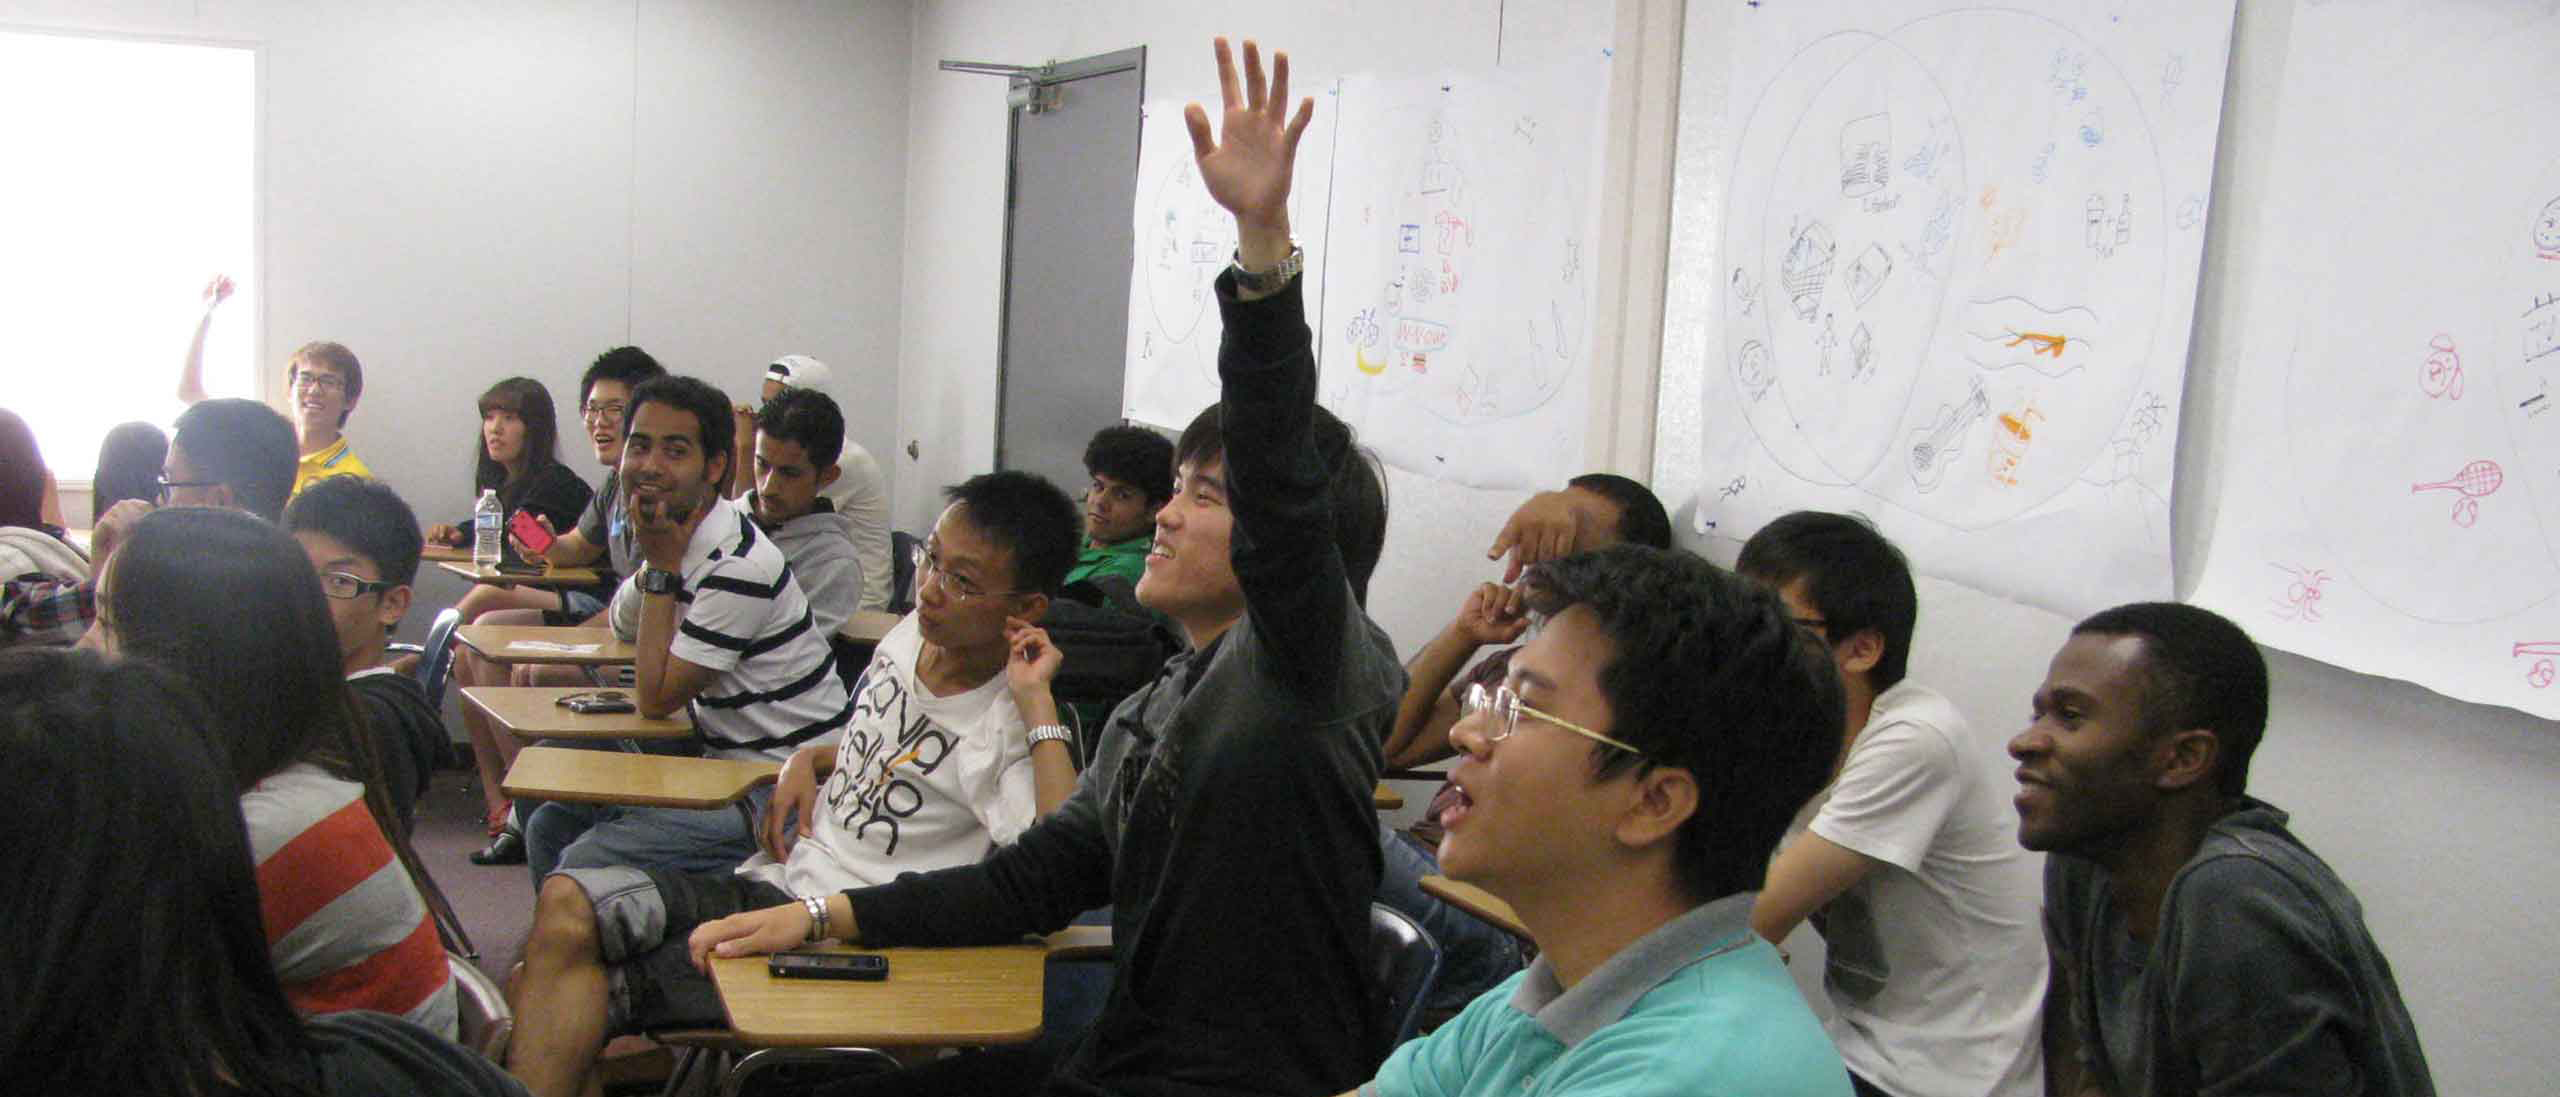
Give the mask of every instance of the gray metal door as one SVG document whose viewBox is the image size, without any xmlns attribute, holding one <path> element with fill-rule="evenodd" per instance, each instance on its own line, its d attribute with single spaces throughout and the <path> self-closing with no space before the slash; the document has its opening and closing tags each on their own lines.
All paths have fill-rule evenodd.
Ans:
<svg viewBox="0 0 2560 1097">
<path fill-rule="evenodd" d="M 996 466 L 1041 473 L 1079 497 L 1086 479 L 1081 460 L 1084 444 L 1095 431 L 1120 422 L 1133 236 L 1132 222 L 1143 89 L 1144 48 L 1047 65 L 1012 110 Z"/>
</svg>

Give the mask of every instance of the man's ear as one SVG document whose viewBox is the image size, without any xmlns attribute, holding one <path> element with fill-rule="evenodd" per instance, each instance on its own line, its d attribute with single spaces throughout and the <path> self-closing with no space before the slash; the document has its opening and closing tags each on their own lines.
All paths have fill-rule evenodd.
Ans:
<svg viewBox="0 0 2560 1097">
<path fill-rule="evenodd" d="M 2219 737 L 2210 730 L 2190 729 L 2166 734 L 2155 746 L 2155 762 L 2161 767 L 2154 779 L 2155 787 L 2165 792 L 2180 791 L 2211 779 L 2218 765 L 2220 752 Z"/>
<path fill-rule="evenodd" d="M 841 474 L 841 466 L 836 463 L 817 470 L 815 476 L 818 488 L 822 491 L 838 480 Z"/>
<path fill-rule="evenodd" d="M 1043 618 L 1051 603 L 1048 595 L 1035 592 L 1020 595 L 1022 610 L 1014 615 L 1026 623 L 1036 624 Z"/>
<path fill-rule="evenodd" d="M 1698 809 L 1700 793 L 1695 777 L 1684 767 L 1658 766 L 1638 780 L 1634 797 L 1618 824 L 1615 835 L 1620 843 L 1634 849 L 1641 849 L 1674 837 L 1679 829 Z"/>
<path fill-rule="evenodd" d="M 1886 643 L 1879 630 L 1870 628 L 1861 630 L 1844 639 L 1836 649 L 1843 672 L 1864 675 L 1870 673 L 1881 660 L 1886 650 Z"/>
<path fill-rule="evenodd" d="M 413 591 L 409 585 L 400 585 L 382 593 L 379 606 L 380 622 L 386 631 L 396 627 L 410 607 Z"/>
</svg>

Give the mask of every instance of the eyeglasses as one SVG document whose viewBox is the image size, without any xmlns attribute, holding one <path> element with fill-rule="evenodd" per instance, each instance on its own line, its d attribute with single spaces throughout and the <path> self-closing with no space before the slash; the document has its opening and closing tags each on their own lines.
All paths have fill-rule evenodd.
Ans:
<svg viewBox="0 0 2560 1097">
<path fill-rule="evenodd" d="M 171 481 L 164 476 L 155 478 L 155 493 L 154 500 L 157 505 L 167 505 L 173 488 L 200 488 L 216 486 L 222 481 Z"/>
<path fill-rule="evenodd" d="M 612 421 L 619 420 L 625 415 L 626 403 L 613 403 L 599 404 L 591 403 L 583 406 L 581 410 L 582 418 L 586 421 L 592 422 L 601 420 Z"/>
<path fill-rule="evenodd" d="M 340 600 L 350 600 L 372 593 L 386 592 L 400 585 L 390 582 L 364 579 L 353 574 L 342 572 L 327 572 L 320 575 L 321 586 L 324 594 L 330 598 Z"/>
<path fill-rule="evenodd" d="M 292 388 L 319 391 L 343 390 L 346 384 L 344 379 L 333 374 L 297 371 L 293 376 L 290 383 Z"/>
<path fill-rule="evenodd" d="M 923 545 L 919 545 L 914 549 L 912 557 L 918 588 L 932 582 L 958 601 L 967 602 L 990 596 L 1008 596 L 1024 593 L 1018 590 L 988 591 L 972 580 L 945 570 L 935 551 Z"/>
<path fill-rule="evenodd" d="M 1463 697 L 1461 712 L 1462 720 L 1490 708 L 1494 717 L 1493 726 L 1481 735 L 1486 744 L 1501 742 L 1516 733 L 1520 716 L 1525 714 L 1603 744 L 1643 757 L 1647 754 L 1641 749 L 1527 705 L 1506 685 L 1488 689 L 1481 683 L 1472 683 Z"/>
</svg>

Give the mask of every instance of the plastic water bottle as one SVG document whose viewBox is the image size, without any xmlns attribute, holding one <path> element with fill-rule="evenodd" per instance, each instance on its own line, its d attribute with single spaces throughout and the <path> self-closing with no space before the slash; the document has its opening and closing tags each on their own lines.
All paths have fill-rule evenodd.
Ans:
<svg viewBox="0 0 2560 1097">
<path fill-rule="evenodd" d="M 494 488 L 483 491 L 475 507 L 473 516 L 474 538 L 473 558 L 476 567 L 494 569 L 502 560 L 502 509 Z"/>
</svg>

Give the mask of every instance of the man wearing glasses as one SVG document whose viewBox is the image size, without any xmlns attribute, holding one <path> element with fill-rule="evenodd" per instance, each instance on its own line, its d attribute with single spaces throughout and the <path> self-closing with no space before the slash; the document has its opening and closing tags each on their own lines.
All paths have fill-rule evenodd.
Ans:
<svg viewBox="0 0 2560 1097">
<path fill-rule="evenodd" d="M 341 649 L 343 669 L 369 733 L 375 736 L 389 800 L 404 824 L 412 820 L 415 800 L 424 792 L 448 737 L 441 718 L 418 681 L 392 667 L 387 650 L 388 638 L 408 609 L 423 543 L 415 513 L 388 485 L 350 475 L 324 478 L 296 494 L 285 511 L 285 528 L 302 544 L 318 572 Z"/>
<path fill-rule="evenodd" d="M 1847 1097 L 1851 1087 L 1839 1058 L 1771 945 L 1751 931 L 1750 912 L 1768 850 L 1830 771 L 1843 701 L 1836 673 L 1774 597 L 1688 553 L 1624 545 L 1541 564 L 1529 573 L 1532 638 L 1512 656 L 1504 685 L 1471 685 L 1449 736 L 1462 755 L 1450 774 L 1459 794 L 1443 813 L 1442 870 L 1506 899 L 1541 946 L 1541 957 L 1427 1037 L 1400 1046 L 1359 1093 L 1387 1097 L 1504 1093 L 1747 1093 L 1788 1097 Z"/>
<path fill-rule="evenodd" d="M 272 409 L 251 399 L 201 400 L 178 417 L 157 490 L 158 505 L 231 507 L 246 510 L 271 523 L 279 519 L 294 481 L 296 445 L 292 427 Z M 127 499 L 100 516 L 91 533 L 91 579 L 37 576 L 10 577 L 0 592 L 0 647 L 19 645 L 67 646 L 77 642 L 95 618 L 96 581 L 121 538 L 154 505 Z"/>
</svg>

